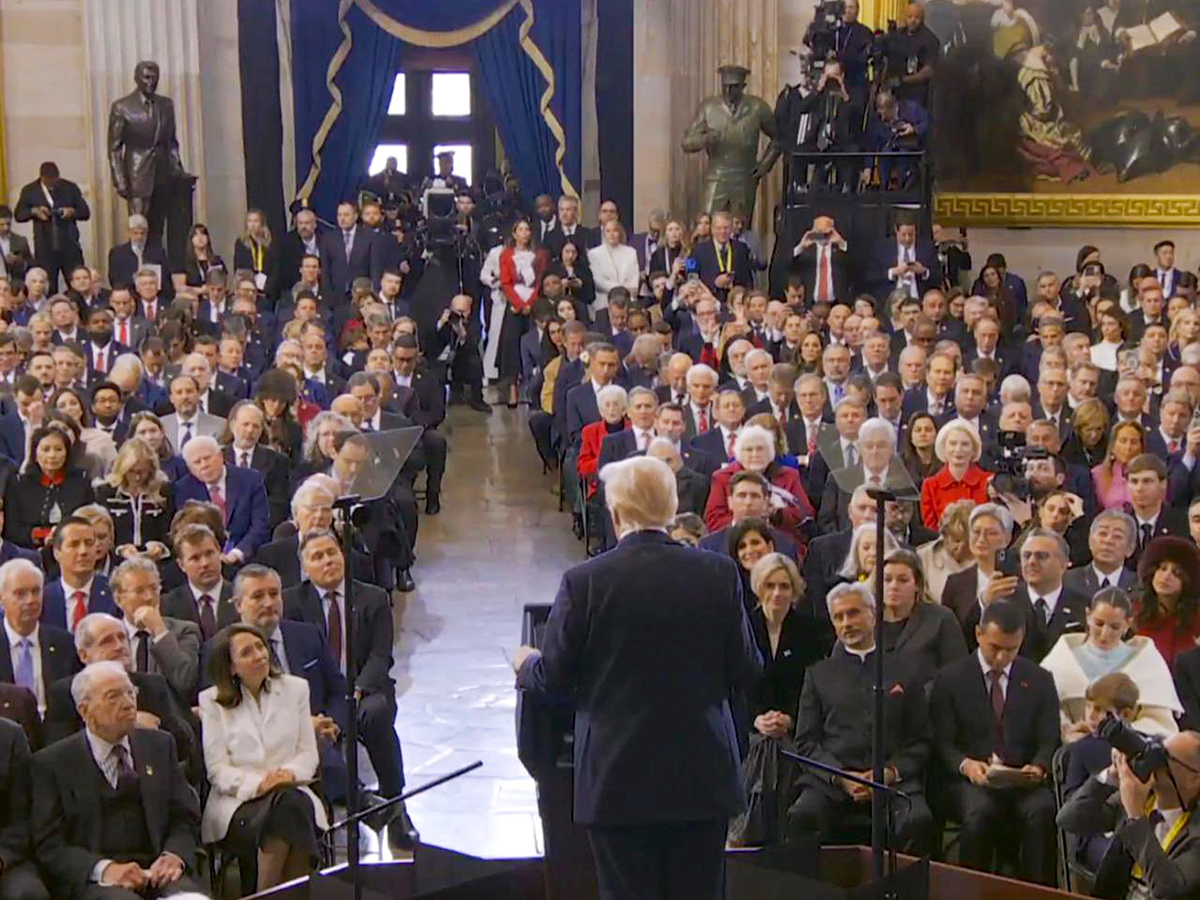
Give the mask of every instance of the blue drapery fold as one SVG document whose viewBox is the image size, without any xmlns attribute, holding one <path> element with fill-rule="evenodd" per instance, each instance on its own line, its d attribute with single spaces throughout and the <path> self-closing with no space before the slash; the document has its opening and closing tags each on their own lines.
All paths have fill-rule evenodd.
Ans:
<svg viewBox="0 0 1200 900">
<path fill-rule="evenodd" d="M 461 0 L 417 5 L 410 0 L 338 0 L 338 4 L 292 0 L 293 79 L 296 134 L 297 191 L 320 215 L 332 218 L 339 199 L 350 195 L 369 162 L 384 115 L 402 42 L 437 48 L 472 41 L 485 91 L 513 169 L 528 197 L 538 193 L 578 193 L 581 168 L 580 135 L 580 10 L 578 0 Z"/>
</svg>

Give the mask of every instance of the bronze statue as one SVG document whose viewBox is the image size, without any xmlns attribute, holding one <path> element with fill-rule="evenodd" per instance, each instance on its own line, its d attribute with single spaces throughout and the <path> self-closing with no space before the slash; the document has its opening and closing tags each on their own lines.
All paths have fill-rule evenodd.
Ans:
<svg viewBox="0 0 1200 900">
<path fill-rule="evenodd" d="M 709 159 L 704 202 L 704 211 L 726 210 L 744 216 L 747 222 L 752 217 L 759 180 L 769 172 L 779 154 L 775 140 L 775 122 L 772 108 L 760 97 L 746 94 L 747 67 L 727 65 L 719 68 L 722 95 L 705 98 L 682 138 L 682 149 L 689 153 L 706 151 Z M 758 158 L 760 132 L 772 139 L 763 158 Z"/>
<path fill-rule="evenodd" d="M 156 94 L 160 72 L 157 62 L 143 61 L 136 65 L 134 75 L 137 88 L 131 93 L 115 101 L 110 108 L 108 146 L 112 180 L 118 195 L 127 201 L 130 214 L 143 214 L 149 222 L 149 242 L 161 243 L 165 224 L 169 223 L 170 257 L 181 265 L 186 234 L 191 224 L 191 190 L 196 178 L 185 170 L 180 158 L 173 103 L 169 98 Z"/>
</svg>

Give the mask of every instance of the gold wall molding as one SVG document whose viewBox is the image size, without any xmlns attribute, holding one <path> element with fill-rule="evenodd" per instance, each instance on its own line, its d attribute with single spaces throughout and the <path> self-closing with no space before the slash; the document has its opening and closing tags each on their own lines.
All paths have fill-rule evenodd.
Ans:
<svg viewBox="0 0 1200 900">
<path fill-rule="evenodd" d="M 935 215 L 942 224 L 984 227 L 1021 227 L 1025 226 L 1074 227 L 1200 227 L 1200 195 L 1081 194 L 983 193 L 947 192 L 935 196 Z"/>
</svg>

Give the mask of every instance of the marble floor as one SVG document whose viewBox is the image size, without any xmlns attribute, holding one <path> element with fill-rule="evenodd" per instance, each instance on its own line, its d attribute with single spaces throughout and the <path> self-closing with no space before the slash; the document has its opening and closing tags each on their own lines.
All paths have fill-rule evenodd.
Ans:
<svg viewBox="0 0 1200 900">
<path fill-rule="evenodd" d="M 479 759 L 483 768 L 413 799 L 408 807 L 423 841 L 487 858 L 538 856 L 543 848 L 533 783 L 516 757 L 513 676 L 506 654 L 520 643 L 521 611 L 526 602 L 552 602 L 563 569 L 582 559 L 582 546 L 572 535 L 569 515 L 558 511 L 553 475 L 543 475 L 526 423 L 526 409 L 495 408 L 490 417 L 456 405 L 442 429 L 448 435 L 450 450 L 440 515 L 421 517 L 415 590 L 395 606 L 396 641 L 394 674 L 399 701 L 397 729 L 402 742 L 408 786 L 412 787 Z"/>
</svg>

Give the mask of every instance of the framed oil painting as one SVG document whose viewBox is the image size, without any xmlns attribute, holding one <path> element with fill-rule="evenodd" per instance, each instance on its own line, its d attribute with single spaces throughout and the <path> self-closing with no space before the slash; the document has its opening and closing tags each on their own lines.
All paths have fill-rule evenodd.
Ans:
<svg viewBox="0 0 1200 900">
<path fill-rule="evenodd" d="M 938 177 L 935 204 L 939 222 L 985 226 L 1200 226 L 1200 0 L 927 0 L 927 23 L 943 43 L 943 58 L 935 76 L 932 146 Z"/>
</svg>

